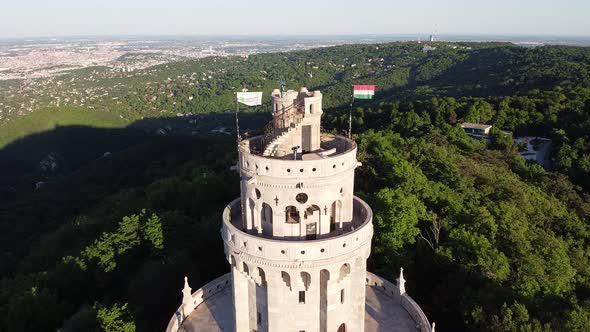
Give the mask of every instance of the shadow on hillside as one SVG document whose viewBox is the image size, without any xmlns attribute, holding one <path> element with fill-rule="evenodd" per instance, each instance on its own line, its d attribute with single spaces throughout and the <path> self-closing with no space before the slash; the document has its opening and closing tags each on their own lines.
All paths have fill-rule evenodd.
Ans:
<svg viewBox="0 0 590 332">
<path fill-rule="evenodd" d="M 142 119 L 131 124 L 125 128 L 100 128 L 85 126 L 59 126 L 51 130 L 29 135 L 5 146 L 0 152 L 0 191 L 13 190 L 17 186 L 24 185 L 34 189 L 37 184 L 57 176 L 66 175 L 95 160 L 107 157 L 112 154 L 143 143 L 165 140 L 170 137 L 216 137 L 222 140 L 235 138 L 235 113 L 210 113 L 184 117 Z M 262 128 L 270 119 L 270 113 L 248 113 L 242 112 L 239 117 L 241 133 L 253 134 L 257 128 Z"/>
<path fill-rule="evenodd" d="M 131 124 L 127 127 L 110 129 L 81 126 L 64 126 L 18 139 L 0 151 L 0 275 L 9 280 L 20 280 L 22 275 L 36 275 L 42 271 L 45 279 L 42 287 L 67 309 L 59 320 L 73 316 L 80 305 L 111 297 L 123 299 L 135 308 L 138 330 L 162 330 L 170 316 L 179 305 L 183 276 L 188 274 L 195 289 L 227 270 L 222 244 L 218 236 L 221 210 L 225 204 L 238 194 L 238 175 L 229 168 L 236 163 L 235 134 L 235 116 L 232 112 L 172 118 L 146 119 Z M 95 266 L 88 272 L 75 266 L 64 266 L 62 258 L 70 254 L 79 258 L 82 250 L 101 238 L 104 232 L 116 232 L 118 223 L 125 216 L 136 214 L 145 208 L 158 212 L 162 222 L 163 249 L 160 256 L 152 256 L 139 245 L 128 253 L 116 255 L 117 270 L 104 274 Z M 263 128 L 270 118 L 270 113 L 243 113 L 239 116 L 242 134 L 256 135 L 254 128 Z M 15 299 L 19 289 L 12 284 L 5 290 Z M 44 324 L 33 317 L 26 317 L 31 324 Z M 78 292 L 70 293 L 71 289 L 84 289 L 84 294 Z M 206 269 L 194 262 L 203 262 Z M 62 274 L 64 267 L 69 272 Z"/>
</svg>

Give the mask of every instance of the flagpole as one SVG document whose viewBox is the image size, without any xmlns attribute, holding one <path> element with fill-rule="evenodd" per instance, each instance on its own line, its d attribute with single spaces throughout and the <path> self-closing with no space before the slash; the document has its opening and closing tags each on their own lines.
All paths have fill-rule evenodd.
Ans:
<svg viewBox="0 0 590 332">
<path fill-rule="evenodd" d="M 236 109 L 235 113 L 236 131 L 237 147 L 239 151 L 240 137 L 241 139 L 239 128 L 238 116 L 239 108 L 239 103 L 237 97 L 237 93 L 235 93 L 235 97 Z"/>
<path fill-rule="evenodd" d="M 351 96 L 350 110 L 349 115 L 349 123 L 348 138 L 351 139 L 352 123 L 352 116 L 354 100 L 354 92 Z"/>
</svg>

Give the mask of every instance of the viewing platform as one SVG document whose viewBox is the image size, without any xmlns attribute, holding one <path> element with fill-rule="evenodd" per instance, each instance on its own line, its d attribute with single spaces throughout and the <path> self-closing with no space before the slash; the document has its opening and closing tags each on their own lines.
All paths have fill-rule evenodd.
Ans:
<svg viewBox="0 0 590 332">
<path fill-rule="evenodd" d="M 227 246 L 234 247 L 230 251 L 240 251 L 249 256 L 253 260 L 280 261 L 305 261 L 305 264 L 310 264 L 314 261 L 350 254 L 355 254 L 359 247 L 369 244 L 373 235 L 372 218 L 372 211 L 365 202 L 355 197 L 354 202 L 354 216 L 352 222 L 346 224 L 342 227 L 313 240 L 301 239 L 275 238 L 271 236 L 244 230 L 240 216 L 241 212 L 239 198 L 229 204 L 224 211 L 223 216 L 222 236 Z"/>
<path fill-rule="evenodd" d="M 374 274 L 366 272 L 365 299 L 364 332 L 431 332 L 430 323 L 421 309 L 407 293 L 400 293 L 400 284 L 394 284 Z M 192 294 L 195 309 L 182 320 L 182 308 L 177 309 L 180 316 L 177 315 L 170 320 L 166 332 L 223 332 L 232 331 L 235 324 L 232 309 L 232 293 L 231 274 L 229 273 L 214 280 Z M 177 316 L 183 321 L 180 325 Z"/>
<path fill-rule="evenodd" d="M 295 156 L 292 151 L 283 155 L 277 156 L 276 155 L 268 156 L 270 158 L 288 160 L 299 160 L 322 159 L 336 156 L 343 154 L 356 148 L 356 142 L 345 137 L 326 132 L 321 132 L 320 137 L 320 149 L 313 151 L 303 151 Z M 273 140 L 273 135 L 269 134 L 242 140 L 240 143 L 240 152 L 253 155 L 263 156 L 266 149 Z"/>
</svg>

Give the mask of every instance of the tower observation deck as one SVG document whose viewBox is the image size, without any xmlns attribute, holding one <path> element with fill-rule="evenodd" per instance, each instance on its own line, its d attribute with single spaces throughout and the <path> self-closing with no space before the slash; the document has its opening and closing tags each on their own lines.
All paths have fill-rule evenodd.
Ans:
<svg viewBox="0 0 590 332">
<path fill-rule="evenodd" d="M 294 332 L 432 331 L 431 326 L 421 309 L 405 292 L 403 275 L 393 284 L 366 271 L 366 261 L 370 253 L 373 232 L 371 207 L 354 195 L 354 171 L 361 164 L 356 160 L 357 147 L 355 142 L 347 138 L 321 132 L 322 94 L 318 91 L 310 92 L 303 88 L 299 92 L 274 90 L 272 94 L 273 132 L 269 135 L 242 140 L 239 144 L 239 163 L 241 195 L 224 209 L 221 235 L 231 272 L 215 280 L 193 293 L 185 280 L 183 303 L 170 321 L 167 331 Z"/>
</svg>

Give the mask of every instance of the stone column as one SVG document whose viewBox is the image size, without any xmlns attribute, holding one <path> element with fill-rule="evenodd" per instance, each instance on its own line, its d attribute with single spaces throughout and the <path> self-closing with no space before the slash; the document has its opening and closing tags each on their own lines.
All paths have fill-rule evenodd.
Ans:
<svg viewBox="0 0 590 332">
<path fill-rule="evenodd" d="M 235 332 L 251 332 L 249 328 L 249 319 L 248 296 L 248 279 L 238 269 L 240 262 L 232 270 L 233 292 L 233 300 L 235 324 Z"/>
<path fill-rule="evenodd" d="M 254 208 L 254 226 L 260 235 L 262 233 L 261 216 L 262 211 L 262 207 L 257 204 L 256 204 Z"/>
<path fill-rule="evenodd" d="M 366 260 L 362 257 L 357 257 L 357 260 L 354 264 L 351 275 L 349 287 L 350 293 L 350 297 L 346 300 L 351 301 L 352 314 L 351 312 L 350 326 L 349 330 L 354 331 L 363 332 L 364 330 L 365 307 L 366 287 Z"/>
<path fill-rule="evenodd" d="M 330 272 L 330 278 L 327 282 L 327 330 L 326 332 L 337 331 L 338 327 L 341 323 L 341 318 L 338 313 L 338 306 L 340 302 L 338 297 L 340 293 L 340 285 L 338 281 L 338 269 L 332 269 Z"/>
<path fill-rule="evenodd" d="M 288 331 L 289 329 L 285 319 L 289 318 L 283 316 L 284 302 L 286 299 L 285 292 L 289 292 L 289 290 L 282 279 L 280 271 L 269 271 L 266 275 L 268 302 L 268 331 Z"/>
<path fill-rule="evenodd" d="M 245 215 L 245 223 L 246 229 L 250 230 L 253 229 L 254 225 L 254 221 L 252 217 L 252 212 L 254 208 L 251 203 L 252 203 L 250 199 L 246 197 L 245 199 L 244 197 L 245 202 L 244 207 L 245 205 L 245 210 L 242 210 L 242 214 Z"/>
</svg>

